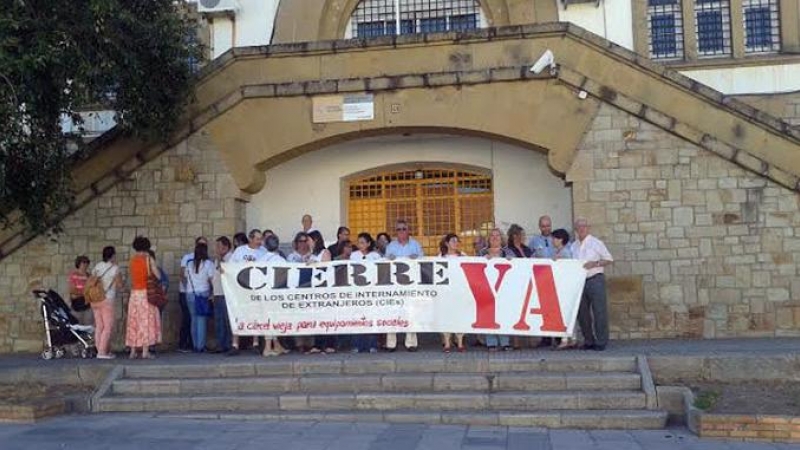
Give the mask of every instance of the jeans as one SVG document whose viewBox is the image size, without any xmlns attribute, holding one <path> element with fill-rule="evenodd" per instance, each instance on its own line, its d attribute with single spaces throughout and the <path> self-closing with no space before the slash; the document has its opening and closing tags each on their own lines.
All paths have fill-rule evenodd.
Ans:
<svg viewBox="0 0 800 450">
<path fill-rule="evenodd" d="M 207 316 L 201 316 L 196 314 L 196 307 L 195 305 L 197 296 L 207 298 L 208 300 L 209 292 L 202 293 L 189 293 L 186 294 L 187 302 L 187 306 L 189 310 L 191 321 L 190 319 L 192 341 L 194 345 L 193 349 L 198 352 L 204 351 L 206 346 Z"/>
<path fill-rule="evenodd" d="M 99 355 L 108 355 L 110 351 L 109 346 L 114 324 L 114 299 L 107 299 L 91 305 L 91 309 L 94 315 L 95 327 L 95 344 Z"/>
<path fill-rule="evenodd" d="M 609 324 L 606 291 L 605 279 L 603 274 L 597 274 L 587 279 L 584 288 L 578 314 L 578 321 L 584 337 L 584 343 L 587 345 L 595 345 L 603 347 L 607 345 L 609 338 Z"/>
<path fill-rule="evenodd" d="M 378 339 L 377 335 L 371 334 L 360 334 L 351 336 L 352 347 L 360 352 L 369 352 L 372 348 L 377 350 L 378 344 Z"/>
<path fill-rule="evenodd" d="M 179 349 L 186 350 L 190 350 L 193 348 L 193 344 L 191 328 L 191 318 L 193 314 L 193 307 L 191 311 L 187 304 L 187 294 L 181 292 L 179 295 L 179 303 L 181 311 L 181 323 L 179 333 L 179 344 L 178 342 Z"/>
<path fill-rule="evenodd" d="M 333 335 L 319 335 L 314 337 L 314 342 L 315 342 L 314 346 L 319 349 L 322 350 L 329 348 L 337 349 L 337 340 L 338 342 L 337 336 Z"/>
<path fill-rule="evenodd" d="M 214 313 L 215 332 L 219 349 L 225 352 L 231 349 L 231 332 L 230 325 L 226 303 L 224 296 L 214 296 L 214 301 L 213 305 Z"/>
<path fill-rule="evenodd" d="M 496 335 L 492 334 L 490 335 L 486 335 L 486 347 L 495 347 L 499 346 L 502 347 L 506 347 L 510 345 L 510 337 L 506 335 Z"/>
</svg>

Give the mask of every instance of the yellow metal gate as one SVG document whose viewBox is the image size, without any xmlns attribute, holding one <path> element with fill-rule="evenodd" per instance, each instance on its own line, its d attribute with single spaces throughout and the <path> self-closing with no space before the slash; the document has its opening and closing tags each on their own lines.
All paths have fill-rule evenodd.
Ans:
<svg viewBox="0 0 800 450">
<path fill-rule="evenodd" d="M 461 238 L 463 251 L 470 255 L 475 255 L 474 245 L 479 236 L 485 236 L 494 223 L 492 180 L 488 174 L 458 169 L 420 169 L 385 172 L 348 182 L 348 224 L 354 239 L 357 232 L 368 231 L 374 236 L 381 232 L 387 232 L 395 239 L 394 225 L 397 220 L 404 219 L 408 222 L 413 237 L 421 243 L 428 257 L 437 254 L 440 239 L 447 233 L 457 233 Z"/>
</svg>

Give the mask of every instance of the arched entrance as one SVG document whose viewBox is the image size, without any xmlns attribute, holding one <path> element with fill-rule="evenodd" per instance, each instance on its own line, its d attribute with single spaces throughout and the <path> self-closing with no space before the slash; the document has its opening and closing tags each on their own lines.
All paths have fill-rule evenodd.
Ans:
<svg viewBox="0 0 800 450">
<path fill-rule="evenodd" d="M 385 231 L 392 235 L 397 220 L 403 219 L 408 222 L 412 234 L 422 245 L 427 256 L 437 254 L 440 239 L 447 233 L 456 233 L 461 237 L 462 247 L 468 254 L 474 254 L 473 247 L 480 236 L 485 236 L 494 223 L 494 206 L 492 177 L 488 171 L 447 165 L 436 166 L 419 164 L 380 169 L 369 174 L 361 174 L 346 181 L 347 209 L 347 222 L 352 230 L 363 230 L 375 234 Z"/>
</svg>

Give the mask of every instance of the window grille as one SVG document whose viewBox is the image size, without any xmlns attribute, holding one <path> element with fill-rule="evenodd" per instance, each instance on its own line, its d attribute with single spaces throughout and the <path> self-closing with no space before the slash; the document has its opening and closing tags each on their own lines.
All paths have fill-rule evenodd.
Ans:
<svg viewBox="0 0 800 450">
<path fill-rule="evenodd" d="M 363 0 L 357 6 L 351 17 L 351 24 L 353 37 L 373 37 L 396 34 L 430 33 L 450 31 L 465 31 L 477 29 L 480 25 L 480 6 L 476 0 L 399 0 L 400 31 L 396 30 L 398 13 L 395 9 L 395 0 Z"/>
<path fill-rule="evenodd" d="M 745 53 L 776 52 L 780 50 L 780 25 L 778 0 L 743 0 L 743 9 L 745 40 Z"/>
<path fill-rule="evenodd" d="M 486 236 L 493 225 L 493 184 L 490 175 L 457 169 L 423 169 L 387 172 L 348 182 L 348 224 L 354 233 L 366 231 L 374 235 L 386 231 L 393 236 L 395 223 L 399 219 L 406 220 L 415 239 L 420 242 L 428 256 L 437 254 L 440 239 L 447 233 L 457 233 L 462 241 L 461 250 L 470 255 L 476 255 L 473 245 L 481 236 Z"/>
<path fill-rule="evenodd" d="M 695 8 L 696 28 L 698 52 L 698 56 L 708 56 L 731 55 L 731 45 L 730 0 L 695 0 Z"/>
<path fill-rule="evenodd" d="M 655 59 L 680 59 L 684 57 L 683 28 L 681 0 L 648 0 L 648 25 L 650 58 Z"/>
</svg>

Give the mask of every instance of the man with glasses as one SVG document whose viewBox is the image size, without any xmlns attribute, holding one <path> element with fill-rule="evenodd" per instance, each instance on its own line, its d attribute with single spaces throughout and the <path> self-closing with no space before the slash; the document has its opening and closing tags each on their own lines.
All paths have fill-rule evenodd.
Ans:
<svg viewBox="0 0 800 450">
<path fill-rule="evenodd" d="M 407 258 L 414 259 L 424 256 L 423 250 L 419 242 L 410 237 L 410 230 L 406 220 L 397 220 L 395 228 L 397 239 L 393 240 L 386 248 L 385 258 L 391 260 Z M 417 351 L 418 343 L 416 333 L 405 333 L 405 346 L 408 351 L 413 352 Z M 397 333 L 388 333 L 386 339 L 386 347 L 389 352 L 395 352 L 397 344 Z"/>
</svg>

